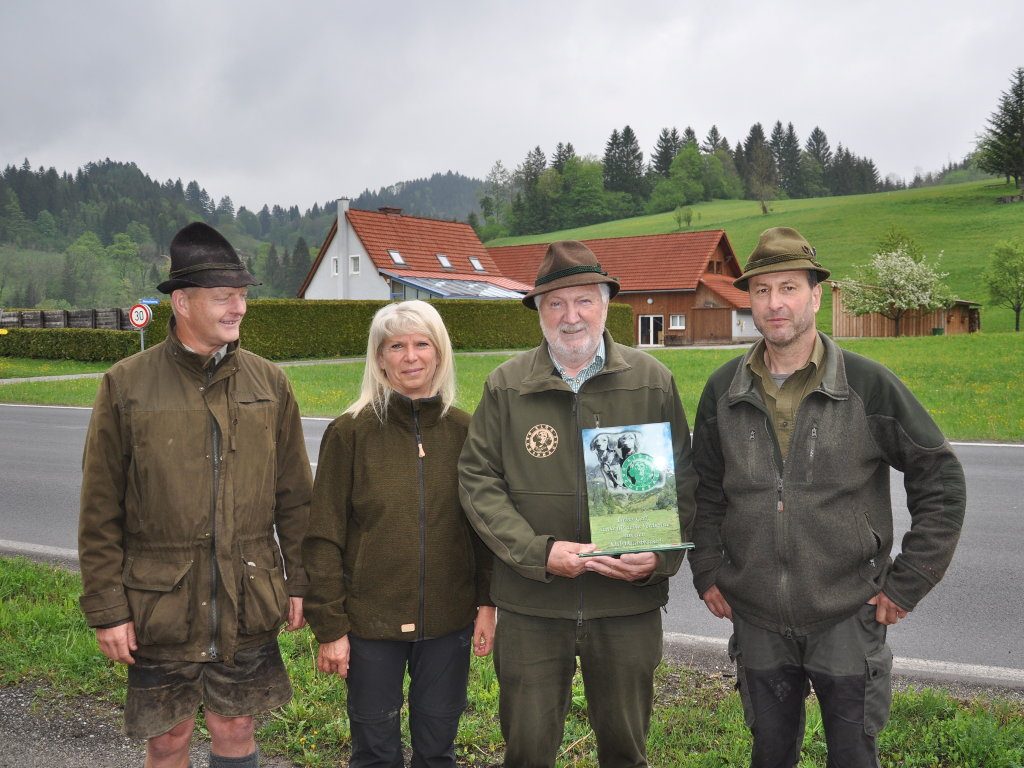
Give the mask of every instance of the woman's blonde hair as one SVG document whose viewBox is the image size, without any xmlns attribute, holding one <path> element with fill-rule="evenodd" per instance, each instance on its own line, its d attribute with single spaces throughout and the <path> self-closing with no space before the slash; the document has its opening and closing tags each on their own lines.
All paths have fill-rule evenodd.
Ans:
<svg viewBox="0 0 1024 768">
<path fill-rule="evenodd" d="M 421 334 L 429 338 L 436 350 L 437 365 L 431 385 L 431 392 L 441 396 L 443 416 L 455 401 L 456 385 L 452 347 L 447 330 L 437 310 L 429 304 L 420 300 L 409 300 L 382 307 L 375 315 L 371 323 L 368 339 L 366 361 L 360 395 L 343 413 L 356 416 L 368 406 L 372 408 L 379 419 L 384 422 L 393 388 L 380 364 L 379 359 L 386 341 L 392 337 L 409 334 Z"/>
</svg>

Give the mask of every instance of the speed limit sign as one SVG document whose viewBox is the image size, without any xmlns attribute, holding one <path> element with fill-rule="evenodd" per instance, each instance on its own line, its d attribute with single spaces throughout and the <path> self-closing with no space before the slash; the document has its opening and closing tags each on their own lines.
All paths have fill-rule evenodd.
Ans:
<svg viewBox="0 0 1024 768">
<path fill-rule="evenodd" d="M 138 303 L 132 306 L 129 311 L 128 318 L 131 325 L 136 329 L 141 331 L 147 327 L 151 322 L 153 318 L 153 313 L 151 307 L 145 304 Z"/>
</svg>

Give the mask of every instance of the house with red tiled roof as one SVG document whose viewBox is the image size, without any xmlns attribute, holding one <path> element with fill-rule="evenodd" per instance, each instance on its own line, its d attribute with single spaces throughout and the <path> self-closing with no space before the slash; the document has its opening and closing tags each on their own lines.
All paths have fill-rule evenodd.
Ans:
<svg viewBox="0 0 1024 768">
<path fill-rule="evenodd" d="M 509 278 L 501 272 L 469 224 L 404 215 L 400 208 L 383 208 L 377 211 L 350 210 L 348 198 L 338 200 L 338 214 L 298 292 L 300 299 L 434 299 L 439 298 L 520 299 L 532 286 Z"/>
<path fill-rule="evenodd" d="M 743 271 L 723 229 L 582 241 L 594 252 L 604 271 L 619 280 L 621 288 L 614 301 L 631 305 L 634 317 L 634 339 L 621 341 L 642 346 L 740 342 L 756 339 L 760 335 L 753 324 L 748 293 L 734 287 L 731 282 Z M 504 275 L 521 282 L 532 284 L 547 247 L 545 243 L 487 248 L 488 252 Z"/>
</svg>

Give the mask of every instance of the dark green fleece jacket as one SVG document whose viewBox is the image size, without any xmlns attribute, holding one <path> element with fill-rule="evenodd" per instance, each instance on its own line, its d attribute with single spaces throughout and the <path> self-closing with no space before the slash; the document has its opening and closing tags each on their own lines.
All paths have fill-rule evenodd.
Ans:
<svg viewBox="0 0 1024 768">
<path fill-rule="evenodd" d="M 393 393 L 384 423 L 368 407 L 355 416 L 346 413 L 330 423 L 322 439 L 311 507 L 309 529 L 301 550 L 310 581 L 304 604 L 306 618 L 320 643 L 331 642 L 350 632 L 363 639 L 416 640 L 442 636 L 468 626 L 474 619 L 478 605 L 491 604 L 488 595 L 492 558 L 464 517 L 458 497 L 457 462 L 466 436 L 469 416 L 454 407 L 442 418 L 439 397 L 413 401 Z"/>
<path fill-rule="evenodd" d="M 750 623 L 785 634 L 804 635 L 849 617 L 880 590 L 905 610 L 911 610 L 943 576 L 958 542 L 967 500 L 962 466 L 930 415 L 893 373 L 876 362 L 844 350 L 822 334 L 826 351 L 822 383 L 799 404 L 791 447 L 785 461 L 747 362 L 752 351 L 724 365 L 710 377 L 699 403 L 694 432 L 694 462 L 699 478 L 691 564 L 698 594 L 716 584 L 735 612 Z M 892 560 L 893 526 L 889 484 L 891 467 L 903 472 L 911 523 L 898 556 Z"/>
<path fill-rule="evenodd" d="M 496 556 L 491 594 L 498 608 L 526 615 L 583 620 L 640 614 L 665 606 L 669 596 L 669 578 L 677 572 L 685 554 L 681 551 L 659 552 L 656 571 L 644 582 L 628 582 L 589 572 L 572 579 L 546 572 L 548 550 L 554 541 L 590 542 L 582 428 L 609 427 L 665 422 L 671 423 L 680 527 L 686 540 L 693 517 L 693 490 L 697 480 L 691 464 L 688 426 L 672 375 L 665 366 L 646 353 L 615 343 L 605 330 L 606 365 L 574 394 L 556 371 L 545 343 L 504 363 L 488 376 L 460 461 L 460 490 L 467 517 Z"/>
</svg>

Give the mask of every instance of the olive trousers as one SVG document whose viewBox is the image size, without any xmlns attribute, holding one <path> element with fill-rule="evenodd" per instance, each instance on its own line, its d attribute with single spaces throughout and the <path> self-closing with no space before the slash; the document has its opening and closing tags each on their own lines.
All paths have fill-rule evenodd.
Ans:
<svg viewBox="0 0 1024 768">
<path fill-rule="evenodd" d="M 541 618 L 499 610 L 494 653 L 494 662 L 500 688 L 499 716 L 506 747 L 505 765 L 509 768 L 552 768 L 562 741 L 565 720 L 572 702 L 572 681 L 579 661 L 585 691 L 587 712 L 597 743 L 599 764 L 604 768 L 635 768 L 647 766 L 646 741 L 653 705 L 653 674 L 662 657 L 663 637 L 660 612 L 656 610 L 630 616 L 585 620 Z"/>
</svg>

